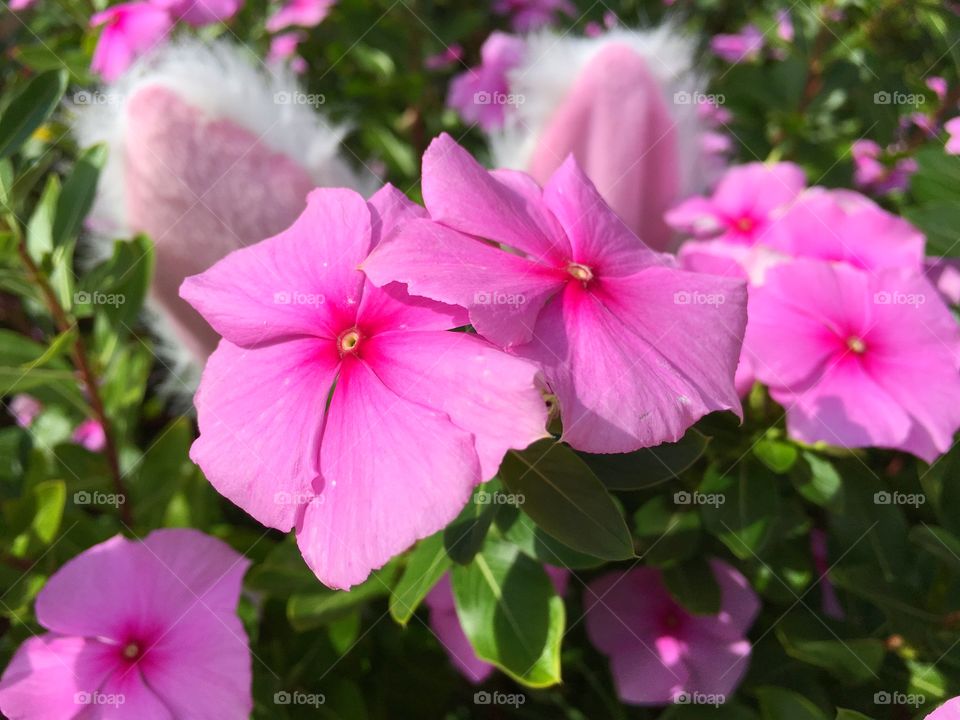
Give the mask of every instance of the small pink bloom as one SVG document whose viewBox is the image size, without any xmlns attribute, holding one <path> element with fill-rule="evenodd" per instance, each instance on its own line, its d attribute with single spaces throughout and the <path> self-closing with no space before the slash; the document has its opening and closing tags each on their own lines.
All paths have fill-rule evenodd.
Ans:
<svg viewBox="0 0 960 720">
<path fill-rule="evenodd" d="M 270 32 L 277 32 L 290 26 L 313 27 L 320 24 L 327 16 L 337 0 L 289 0 L 266 20 L 266 29 Z"/>
<path fill-rule="evenodd" d="M 539 390 L 537 369 L 532 363 L 509 356 L 470 334 L 446 332 L 467 322 L 461 309 L 409 296 L 401 286 L 373 287 L 356 268 L 383 237 L 426 213 L 391 186 L 385 186 L 367 204 L 358 193 L 344 189 L 316 189 L 308 196 L 306 209 L 290 228 L 278 235 L 228 255 L 203 274 L 185 279 L 180 292 L 224 338 L 208 361 L 196 398 L 200 435 L 190 453 L 216 489 L 266 525 L 287 531 L 294 526 L 303 557 L 324 584 L 348 589 L 416 541 L 446 526 L 465 505 L 475 485 L 494 476 L 505 452 L 545 437 L 546 410 Z"/>
<path fill-rule="evenodd" d="M 274 36 L 271 40 L 267 60 L 268 63 L 278 63 L 289 62 L 291 66 L 295 71 L 300 72 L 299 68 L 304 61 L 302 57 L 296 55 L 297 49 L 300 43 L 306 39 L 306 33 L 302 31 L 292 31 Z"/>
<path fill-rule="evenodd" d="M 960 305 L 960 259 L 953 257 L 930 257 L 925 260 L 925 267 L 924 271 L 928 279 L 936 288 L 947 303 L 951 305 Z"/>
<path fill-rule="evenodd" d="M 185 718 L 208 720 L 248 717 L 252 709 L 251 684 L 251 659 L 244 628 L 236 614 L 243 576 L 250 563 L 223 542 L 191 529 L 155 530 L 143 541 L 128 540 L 119 535 L 76 556 L 52 575 L 36 599 L 36 621 L 50 632 L 25 640 L 0 679 L 0 711 L 17 720 L 64 720 L 92 717 L 126 720 Z"/>
<path fill-rule="evenodd" d="M 447 105 L 457 110 L 465 122 L 478 124 L 486 131 L 503 126 L 509 103 L 517 101 L 511 97 L 507 73 L 519 64 L 523 56 L 525 47 L 522 39 L 495 31 L 487 38 L 481 49 L 481 64 L 454 77 L 450 84 Z"/>
<path fill-rule="evenodd" d="M 712 37 L 710 45 L 713 53 L 725 61 L 731 63 L 737 63 L 745 61 L 754 61 L 760 57 L 760 53 L 764 46 L 764 37 L 760 30 L 753 24 L 749 24 L 736 34 L 719 34 Z"/>
<path fill-rule="evenodd" d="M 781 9 L 776 13 L 777 27 L 777 33 L 780 39 L 788 43 L 792 43 L 795 35 L 795 29 L 788 9 Z"/>
<path fill-rule="evenodd" d="M 851 153 L 854 163 L 854 182 L 859 188 L 883 194 L 906 189 L 909 183 L 909 178 L 917 170 L 916 161 L 911 158 L 903 158 L 890 166 L 879 160 L 884 151 L 878 144 L 869 140 L 858 140 L 851 146 Z"/>
<path fill-rule="evenodd" d="M 9 6 L 11 10 L 16 11 L 20 11 L 28 8 L 34 4 L 37 0 L 10 0 Z"/>
<path fill-rule="evenodd" d="M 169 11 L 173 18 L 187 23 L 192 26 L 199 27 L 217 22 L 223 22 L 234 16 L 243 4 L 243 0 L 149 0 L 155 5 L 164 7 Z"/>
<path fill-rule="evenodd" d="M 479 658 L 476 654 L 460 623 L 456 610 L 451 580 L 449 574 L 444 575 L 425 598 L 425 604 L 430 608 L 429 619 L 430 628 L 441 644 L 456 669 L 471 683 L 477 685 L 482 683 L 494 672 L 495 666 Z M 558 595 L 563 596 L 566 592 L 570 573 L 564 569 L 544 564 L 544 568 Z"/>
<path fill-rule="evenodd" d="M 72 441 L 80 445 L 92 452 L 99 452 L 103 450 L 106 445 L 106 435 L 103 427 L 101 423 L 94 419 L 87 419 L 80 423 L 75 429 L 72 435 Z"/>
<path fill-rule="evenodd" d="M 878 447 L 901 449 L 930 462 L 951 447 L 954 433 L 960 425 L 960 347 L 957 324 L 935 290 L 918 270 L 899 268 L 875 271 L 860 270 L 844 263 L 799 260 L 770 269 L 762 286 L 751 289 L 748 332 L 745 347 L 756 361 L 756 377 L 770 388 L 771 396 L 786 409 L 788 433 L 804 443 L 822 442 L 847 448 Z"/>
<path fill-rule="evenodd" d="M 713 411 L 741 409 L 732 383 L 744 324 L 745 289 L 740 281 L 679 271 L 671 257 L 650 251 L 608 207 L 571 155 L 541 189 L 528 175 L 515 171 L 487 171 L 445 133 L 431 143 L 423 158 L 423 195 L 432 220 L 413 220 L 373 253 L 364 266 L 373 283 L 405 282 L 412 293 L 465 307 L 478 333 L 518 355 L 540 362 L 561 409 L 564 440 L 580 450 L 603 453 L 626 452 L 680 438 L 697 419 Z"/>
<path fill-rule="evenodd" d="M 948 90 L 948 84 L 944 77 L 934 76 L 927 79 L 926 84 L 935 94 L 940 102 L 944 100 Z"/>
<path fill-rule="evenodd" d="M 513 30 L 522 33 L 533 31 L 552 23 L 556 13 L 560 12 L 572 18 L 577 16 L 576 7 L 568 0 L 494 0 L 494 10 L 497 14 L 509 16 Z"/>
<path fill-rule="evenodd" d="M 699 239 L 713 238 L 727 242 L 753 246 L 764 237 L 786 205 L 795 199 L 805 187 L 804 171 L 796 164 L 783 162 L 774 164 L 751 163 L 731 168 L 719 182 L 711 197 L 694 197 L 671 209 L 666 215 L 666 221 L 674 228 L 691 234 Z"/>
<path fill-rule="evenodd" d="M 955 155 L 960 154 L 960 117 L 956 117 L 944 123 L 944 128 L 947 132 L 949 136 L 945 146 L 946 153 Z"/>
<path fill-rule="evenodd" d="M 424 68 L 431 70 L 442 70 L 450 67 L 461 61 L 463 57 L 463 47 L 458 44 L 454 44 L 447 47 L 441 52 L 427 57 L 424 61 Z"/>
<path fill-rule="evenodd" d="M 927 716 L 925 720 L 960 720 L 960 696 L 946 701 L 941 705 L 932 713 Z M 954 11 L 959 13 L 960 15 L 960 11 Z"/>
<path fill-rule="evenodd" d="M 724 562 L 714 559 L 709 562 L 721 591 L 721 611 L 716 615 L 692 615 L 670 596 L 659 569 L 647 567 L 609 573 L 590 583 L 584 593 L 587 634 L 594 646 L 608 657 L 618 695 L 623 702 L 640 705 L 666 705 L 687 694 L 697 693 L 728 696 L 735 690 L 747 668 L 751 647 L 746 635 L 760 608 L 760 601 L 743 576 Z"/>
<path fill-rule="evenodd" d="M 40 401 L 34 397 L 26 394 L 17 394 L 9 401 L 8 410 L 16 422 L 18 426 L 25 429 L 30 427 L 36 418 L 42 412 L 43 407 Z"/>
<path fill-rule="evenodd" d="M 160 44 L 173 26 L 174 20 L 168 9 L 148 2 L 131 2 L 113 6 L 92 16 L 90 22 L 92 27 L 104 25 L 92 59 L 91 69 L 107 81 L 114 81 L 131 65 L 136 58 Z"/>
</svg>

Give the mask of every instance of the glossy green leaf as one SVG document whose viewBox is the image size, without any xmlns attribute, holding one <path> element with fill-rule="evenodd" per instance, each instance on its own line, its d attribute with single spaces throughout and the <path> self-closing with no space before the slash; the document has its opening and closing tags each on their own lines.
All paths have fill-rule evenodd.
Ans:
<svg viewBox="0 0 960 720">
<path fill-rule="evenodd" d="M 639 490 L 659 485 L 679 475 L 695 463 L 704 453 L 711 439 L 695 429 L 691 429 L 676 443 L 666 443 L 627 454 L 598 454 L 578 453 L 607 487 L 613 490 Z"/>
<path fill-rule="evenodd" d="M 0 117 L 0 158 L 4 158 L 16 152 L 21 146 L 46 120 L 56 107 L 65 91 L 67 83 L 67 73 L 58 70 L 43 73 L 35 77 L 12 101 Z"/>
<path fill-rule="evenodd" d="M 100 172 L 106 161 L 108 149 L 103 145 L 96 145 L 84 151 L 77 160 L 72 171 L 64 183 L 58 199 L 52 231 L 52 240 L 54 247 L 58 246 L 75 237 L 94 200 Z"/>
<path fill-rule="evenodd" d="M 413 550 L 408 553 L 404 570 L 390 597 L 389 610 L 394 620 L 403 626 L 408 622 L 417 608 L 429 592 L 450 567 L 451 561 L 444 546 L 442 531 L 420 541 Z"/>
</svg>

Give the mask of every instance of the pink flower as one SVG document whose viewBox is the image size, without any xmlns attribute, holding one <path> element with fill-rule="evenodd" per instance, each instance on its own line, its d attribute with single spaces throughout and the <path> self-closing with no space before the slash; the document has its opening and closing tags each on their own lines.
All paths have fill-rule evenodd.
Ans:
<svg viewBox="0 0 960 720">
<path fill-rule="evenodd" d="M 106 435 L 103 427 L 101 423 L 94 419 L 87 419 L 80 423 L 75 429 L 72 435 L 72 440 L 92 452 L 99 452 L 103 450 L 106 445 Z"/>
<path fill-rule="evenodd" d="M 19 11 L 24 10 L 28 8 L 34 4 L 37 0 L 10 0 L 9 6 L 11 10 L 15 11 Z"/>
<path fill-rule="evenodd" d="M 945 146 L 945 151 L 950 154 L 960 154 L 960 117 L 956 117 L 944 123 L 944 128 L 947 132 L 949 136 Z"/>
<path fill-rule="evenodd" d="M 108 81 L 116 80 L 132 63 L 136 58 L 159 44 L 166 36 L 175 22 L 167 9 L 148 2 L 131 2 L 113 6 L 92 16 L 90 22 L 92 27 L 104 25 L 92 59 L 91 69 Z"/>
<path fill-rule="evenodd" d="M 888 166 L 879 159 L 884 152 L 877 143 L 869 140 L 859 140 L 854 142 L 851 148 L 851 153 L 854 163 L 854 182 L 859 188 L 883 194 L 899 190 L 905 190 L 908 186 L 910 177 L 917 169 L 916 161 L 912 158 L 902 158 L 892 166 Z"/>
<path fill-rule="evenodd" d="M 760 608 L 759 599 L 741 574 L 725 563 L 715 559 L 709 562 L 721 590 L 721 611 L 716 615 L 692 615 L 670 596 L 659 569 L 647 567 L 609 573 L 590 583 L 584 593 L 587 633 L 595 647 L 608 656 L 618 695 L 623 702 L 641 705 L 665 705 L 693 693 L 730 696 L 747 669 L 751 646 L 745 636 Z"/>
<path fill-rule="evenodd" d="M 946 701 L 933 712 L 926 717 L 926 720 L 960 720 L 960 696 Z"/>
<path fill-rule="evenodd" d="M 735 63 L 758 60 L 760 53 L 764 46 L 764 35 L 754 24 L 747 24 L 738 34 L 717 34 L 711 40 L 710 44 L 712 52 L 726 62 Z"/>
<path fill-rule="evenodd" d="M 266 29 L 270 32 L 276 32 L 291 26 L 313 27 L 320 24 L 328 15 L 332 7 L 336 4 L 336 0 L 289 0 L 266 20 Z"/>
<path fill-rule="evenodd" d="M 299 74 L 306 70 L 306 61 L 296 54 L 298 46 L 306 37 L 306 33 L 302 31 L 292 31 L 274 36 L 271 40 L 269 51 L 267 57 L 267 62 L 281 64 L 285 61 L 289 61 L 291 68 Z"/>
<path fill-rule="evenodd" d="M 471 683 L 477 685 L 482 683 L 494 672 L 495 666 L 479 658 L 476 654 L 459 621 L 456 610 L 451 580 L 448 572 L 432 589 L 425 599 L 425 603 L 430 608 L 429 619 L 430 628 L 441 644 L 455 668 Z M 544 569 L 552 582 L 558 595 L 563 596 L 566 592 L 570 573 L 564 569 L 544 564 Z"/>
<path fill-rule="evenodd" d="M 824 442 L 846 448 L 883 447 L 905 450 L 930 462 L 949 448 L 960 421 L 960 390 L 958 328 L 948 309 L 919 271 L 900 268 L 868 272 L 844 264 L 799 260 L 770 269 L 762 286 L 750 290 L 750 320 L 745 348 L 756 360 L 756 377 L 768 386 L 772 397 L 786 409 L 788 433 L 804 443 Z"/>
<path fill-rule="evenodd" d="M 450 67 L 461 61 L 463 57 L 463 47 L 458 44 L 454 44 L 447 47 L 441 52 L 427 57 L 424 61 L 424 68 L 431 70 L 442 70 Z"/>
<path fill-rule="evenodd" d="M 243 3 L 243 0 L 149 0 L 155 5 L 165 7 L 176 20 L 180 20 L 192 26 L 199 27 L 217 22 L 226 21 L 235 15 Z"/>
<path fill-rule="evenodd" d="M 926 84 L 935 94 L 940 102 L 944 100 L 948 90 L 948 84 L 945 78 L 938 76 L 932 76 L 926 80 Z"/>
<path fill-rule="evenodd" d="M 36 599 L 37 621 L 50 632 L 24 641 L 0 680 L 0 711 L 13 720 L 67 720 L 82 717 L 107 717 L 123 720 L 178 717 L 205 720 L 248 717 L 252 709 L 250 652 L 244 630 L 236 612 L 243 576 L 250 563 L 224 543 L 194 530 L 155 530 L 143 541 L 130 541 L 119 535 L 76 556 L 52 575 Z"/>
<path fill-rule="evenodd" d="M 432 220 L 413 220 L 371 255 L 363 267 L 377 286 L 396 280 L 408 284 L 411 293 L 467 307 L 473 327 L 484 337 L 518 355 L 540 362 L 551 390 L 558 397 L 565 441 L 586 452 L 625 452 L 679 438 L 698 419 L 711 411 L 741 409 L 732 382 L 745 320 L 742 282 L 676 270 L 673 259 L 649 250 L 607 206 L 571 156 L 541 189 L 528 175 L 513 171 L 486 171 L 445 133 L 431 143 L 423 158 L 423 195 Z"/>
<path fill-rule="evenodd" d="M 721 241 L 743 245 L 754 245 L 763 238 L 777 219 L 784 206 L 796 198 L 804 190 L 805 180 L 803 169 L 792 163 L 783 162 L 774 164 L 750 163 L 730 168 L 719 182 L 711 197 L 694 197 L 676 206 L 665 214 L 667 223 L 676 229 L 689 233 L 700 239 L 713 238 Z"/>
<path fill-rule="evenodd" d="M 32 396 L 25 394 L 18 394 L 12 397 L 8 406 L 8 411 L 14 419 L 18 426 L 25 429 L 30 427 L 36 418 L 43 411 L 43 405 L 39 400 Z"/>
<path fill-rule="evenodd" d="M 269 527 L 295 531 L 304 558 L 324 584 L 347 589 L 416 541 L 446 526 L 466 503 L 475 485 L 494 476 L 505 452 L 545 436 L 546 410 L 538 388 L 536 366 L 493 349 L 474 335 L 444 332 L 466 323 L 461 309 L 408 296 L 400 286 L 373 287 L 356 268 L 381 238 L 424 212 L 388 185 L 366 203 L 358 193 L 343 189 L 317 189 L 308 196 L 306 209 L 289 229 L 263 242 L 232 253 L 203 274 L 186 279 L 180 292 L 224 338 L 206 365 L 196 401 L 200 434 L 190 453 L 216 489 Z"/>
<path fill-rule="evenodd" d="M 792 19 L 788 9 L 782 9 L 777 11 L 776 16 L 777 26 L 777 34 L 780 39 L 787 43 L 792 43 L 795 36 L 795 31 Z"/>
<path fill-rule="evenodd" d="M 925 260 L 924 272 L 927 278 L 937 289 L 947 304 L 951 305 L 960 305 L 960 259 L 952 257 L 930 257 Z"/>
<path fill-rule="evenodd" d="M 448 106 L 457 110 L 466 123 L 477 123 L 487 131 L 503 125 L 508 104 L 518 101 L 511 96 L 507 73 L 520 63 L 524 53 L 524 42 L 519 38 L 499 32 L 494 32 L 486 40 L 481 49 L 481 65 L 459 74 L 451 81 L 447 102 Z"/>
<path fill-rule="evenodd" d="M 568 0 L 494 0 L 494 12 L 501 15 L 506 15 L 510 17 L 513 30 L 522 33 L 533 31 L 552 23 L 555 13 L 560 12 L 572 18 L 577 14 L 575 6 Z"/>
</svg>

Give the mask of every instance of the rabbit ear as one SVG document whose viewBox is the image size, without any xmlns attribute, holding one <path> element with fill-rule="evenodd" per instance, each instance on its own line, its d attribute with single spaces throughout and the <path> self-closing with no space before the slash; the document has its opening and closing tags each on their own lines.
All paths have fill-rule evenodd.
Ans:
<svg viewBox="0 0 960 720">
<path fill-rule="evenodd" d="M 330 126 L 315 110 L 320 98 L 301 93 L 286 72 L 275 76 L 251 65 L 245 51 L 232 45 L 172 45 L 148 59 L 116 84 L 93 96 L 80 108 L 77 132 L 81 144 L 108 143 L 110 160 L 101 179 L 97 202 L 87 225 L 103 242 L 144 232 L 155 242 L 156 272 L 148 302 L 175 375 L 192 391 L 192 377 L 215 347 L 218 336 L 195 311 L 179 298 L 178 289 L 184 278 L 202 272 L 232 250 L 267 238 L 288 227 L 304 208 L 307 192 L 319 185 L 347 186 L 365 193 L 372 183 L 362 183 L 337 153 L 344 130 Z"/>
</svg>

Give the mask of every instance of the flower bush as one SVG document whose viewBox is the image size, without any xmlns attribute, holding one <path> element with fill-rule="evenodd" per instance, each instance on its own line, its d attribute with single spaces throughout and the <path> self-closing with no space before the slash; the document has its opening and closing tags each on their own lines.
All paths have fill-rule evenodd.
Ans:
<svg viewBox="0 0 960 720">
<path fill-rule="evenodd" d="M 0 714 L 13 720 L 472 717 L 812 720 L 960 719 L 960 261 L 960 5 L 929 0 L 819 0 L 815 3 L 629 0 L 617 7 L 564 0 L 494 0 L 482 3 L 336 0 L 12 0 L 0 18 L 0 399 Z"/>
</svg>

